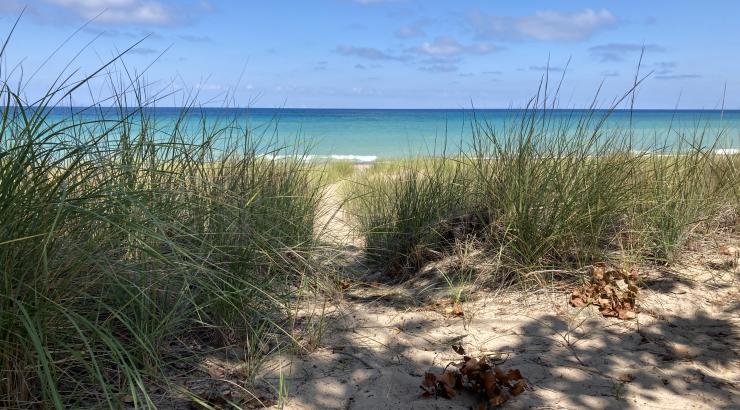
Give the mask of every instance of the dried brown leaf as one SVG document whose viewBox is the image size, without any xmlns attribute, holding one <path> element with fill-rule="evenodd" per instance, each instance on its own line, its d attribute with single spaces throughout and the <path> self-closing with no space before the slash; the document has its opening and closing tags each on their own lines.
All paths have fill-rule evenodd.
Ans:
<svg viewBox="0 0 740 410">
<path fill-rule="evenodd" d="M 509 381 L 514 380 L 523 380 L 523 377 L 521 373 L 518 369 L 510 369 L 507 373 L 507 377 Z"/>
<path fill-rule="evenodd" d="M 591 303 L 598 307 L 602 315 L 606 317 L 616 317 L 623 320 L 633 319 L 639 311 L 635 304 L 637 292 L 638 273 L 634 270 L 628 271 L 603 263 L 592 266 L 590 282 L 572 292 L 570 299 L 570 304 L 575 307 L 581 307 Z"/>
<path fill-rule="evenodd" d="M 738 255 L 740 255 L 740 248 L 733 246 L 727 245 L 723 245 L 719 247 L 719 253 L 723 255 L 733 256 Z"/>
<path fill-rule="evenodd" d="M 442 397 L 450 399 L 454 397 L 456 393 L 455 389 L 444 384 L 440 382 L 439 384 L 438 393 Z"/>
<path fill-rule="evenodd" d="M 464 316 L 464 311 L 463 313 L 462 305 L 458 302 L 457 302 L 453 305 L 452 310 L 452 315 L 455 316 L 460 317 Z"/>
<path fill-rule="evenodd" d="M 439 378 L 439 382 L 447 386 L 452 387 L 454 388 L 457 384 L 457 377 L 458 373 L 454 371 L 448 370 L 447 369 Z"/>
<path fill-rule="evenodd" d="M 524 380 L 520 380 L 510 389 L 510 393 L 514 396 L 517 396 L 524 392 L 526 385 L 525 381 Z"/>
<path fill-rule="evenodd" d="M 472 373 L 476 372 L 480 372 L 481 368 L 481 363 L 478 359 L 472 358 L 468 359 L 470 360 L 465 361 L 462 367 L 460 368 L 460 372 L 465 375 L 469 375 Z"/>
<path fill-rule="evenodd" d="M 508 384 L 508 379 L 506 375 L 498 366 L 494 366 L 494 368 L 493 368 L 496 379 L 500 382 L 504 384 Z"/>
<path fill-rule="evenodd" d="M 593 278 L 599 281 L 603 280 L 605 275 L 604 267 L 602 266 L 594 266 L 592 273 Z"/>
<path fill-rule="evenodd" d="M 634 310 L 627 309 L 623 308 L 624 309 L 618 309 L 617 312 L 617 317 L 622 320 L 630 320 L 635 318 L 636 314 Z"/>
<path fill-rule="evenodd" d="M 426 372 L 424 376 L 424 379 L 422 383 L 422 387 L 432 388 L 435 387 L 437 379 L 436 375 L 432 373 L 428 372 Z"/>
<path fill-rule="evenodd" d="M 581 295 L 574 292 L 575 293 L 571 295 L 571 299 L 570 302 L 572 306 L 577 307 L 581 307 L 587 305 L 587 303 Z"/>
<path fill-rule="evenodd" d="M 497 407 L 500 406 L 505 403 L 509 399 L 509 395 L 504 392 L 502 392 L 494 397 L 490 397 L 488 401 L 490 405 Z"/>
<path fill-rule="evenodd" d="M 514 396 L 521 395 L 526 389 L 527 385 L 519 369 L 510 369 L 506 372 L 492 363 L 490 358 L 486 356 L 475 358 L 468 356 L 463 356 L 463 361 L 455 364 L 453 370 L 446 370 L 440 375 L 426 372 L 421 387 L 424 391 L 422 397 L 442 396 L 449 399 L 454 397 L 458 394 L 457 388 L 465 388 L 480 396 L 484 401 L 477 404 L 474 408 L 486 408 L 490 406 L 500 406 Z M 461 354 L 466 353 L 461 346 L 452 346 L 456 353 Z"/>
<path fill-rule="evenodd" d="M 499 393 L 495 375 L 490 372 L 485 372 L 482 377 L 482 384 L 486 394 L 490 397 Z"/>
</svg>

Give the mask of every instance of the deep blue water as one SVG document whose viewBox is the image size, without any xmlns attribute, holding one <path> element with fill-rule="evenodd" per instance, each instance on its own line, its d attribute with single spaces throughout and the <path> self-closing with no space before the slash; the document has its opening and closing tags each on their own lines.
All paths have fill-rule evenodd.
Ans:
<svg viewBox="0 0 740 410">
<path fill-rule="evenodd" d="M 185 114 L 182 128 L 196 134 L 202 119 L 208 124 L 224 123 L 237 117 L 240 126 L 249 127 L 254 135 L 285 141 L 301 140 L 311 145 L 311 152 L 316 155 L 371 160 L 375 157 L 396 157 L 428 153 L 446 140 L 451 150 L 467 144 L 471 141 L 471 120 L 475 117 L 479 122 L 485 122 L 500 135 L 505 134 L 521 120 L 522 111 L 514 109 L 479 110 L 433 109 L 294 109 L 290 108 L 276 109 L 259 108 L 239 109 L 206 108 L 189 111 Z M 636 148 L 648 148 L 656 144 L 675 143 L 679 135 L 690 136 L 703 131 L 707 141 L 720 137 L 719 149 L 740 148 L 740 110 L 728 111 L 696 110 L 625 110 L 611 112 L 602 128 L 606 135 L 616 130 L 632 131 Z M 156 120 L 158 128 L 167 130 L 182 113 L 181 108 L 148 108 L 146 113 Z M 574 127 L 579 118 L 587 114 L 586 110 L 555 110 L 549 112 L 551 124 L 569 124 Z M 49 120 L 57 120 L 69 115 L 70 109 L 55 108 Z M 115 109 L 102 109 L 105 117 L 115 117 Z M 78 115 L 78 119 L 100 114 L 86 111 Z M 595 111 L 595 118 L 606 116 L 608 111 Z"/>
</svg>

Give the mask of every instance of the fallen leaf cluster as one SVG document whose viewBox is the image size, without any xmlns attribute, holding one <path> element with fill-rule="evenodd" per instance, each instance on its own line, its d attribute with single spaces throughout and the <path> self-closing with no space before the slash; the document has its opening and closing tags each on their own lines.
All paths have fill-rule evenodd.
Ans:
<svg viewBox="0 0 740 410">
<path fill-rule="evenodd" d="M 520 371 L 516 369 L 511 369 L 505 372 L 487 357 L 474 358 L 466 355 L 464 349 L 460 346 L 453 346 L 454 351 L 463 356 L 462 362 L 456 363 L 451 363 L 452 369 L 446 369 L 440 376 L 429 372 L 425 373 L 421 387 L 423 391 L 422 397 L 442 397 L 450 399 L 456 396 L 459 389 L 466 389 L 479 396 L 482 400 L 475 408 L 480 409 L 485 409 L 491 406 L 495 407 L 500 406 L 511 398 L 524 392 L 527 385 Z"/>
<path fill-rule="evenodd" d="M 428 306 L 428 310 L 434 311 L 448 317 L 463 317 L 464 313 L 461 302 L 457 302 L 447 299 L 441 299 L 433 304 Z"/>
<path fill-rule="evenodd" d="M 638 290 L 637 285 L 638 276 L 635 270 L 629 271 L 604 263 L 594 265 L 591 269 L 591 276 L 588 283 L 572 292 L 570 300 L 570 304 L 575 307 L 581 307 L 590 304 L 598 306 L 600 313 L 606 317 L 616 317 L 623 320 L 633 319 L 639 311 L 635 303 Z"/>
</svg>

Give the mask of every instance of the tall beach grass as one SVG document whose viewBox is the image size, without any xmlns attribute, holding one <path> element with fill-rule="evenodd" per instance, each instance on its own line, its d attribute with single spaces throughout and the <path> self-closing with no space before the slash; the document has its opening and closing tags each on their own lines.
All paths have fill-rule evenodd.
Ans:
<svg viewBox="0 0 740 410">
<path fill-rule="evenodd" d="M 574 111 L 571 117 L 555 111 L 554 103 L 537 96 L 501 130 L 476 119 L 470 125 L 474 141 L 462 149 L 463 154 L 441 155 L 422 161 L 411 159 L 383 165 L 387 172 L 368 172 L 359 177 L 360 192 L 352 205 L 359 229 L 366 237 L 370 261 L 379 264 L 392 274 L 415 272 L 423 265 L 453 251 L 451 239 L 457 234 L 457 242 L 473 238 L 497 264 L 492 280 L 502 276 L 541 285 L 545 279 L 539 272 L 575 270 L 598 261 L 616 259 L 630 263 L 672 263 L 691 235 L 702 229 L 707 233 L 707 223 L 724 212 L 735 215 L 740 204 L 739 155 L 717 151 L 718 143 L 726 138 L 722 132 L 712 134 L 707 127 L 700 124 L 690 132 L 668 131 L 675 143 L 669 145 L 664 141 L 638 151 L 633 144 L 634 132 L 627 127 L 614 129 L 603 127 L 613 109 Z M 738 221 L 727 222 L 734 228 Z"/>
<path fill-rule="evenodd" d="M 27 99 L 9 72 L 0 84 L 0 348 L 0 408 L 121 408 L 125 406 L 153 408 L 195 393 L 171 383 L 179 368 L 199 353 L 239 344 L 256 355 L 265 353 L 260 339 L 271 333 L 288 333 L 293 296 L 313 280 L 315 254 L 318 250 L 314 230 L 322 193 L 321 177 L 310 169 L 300 148 L 280 147 L 251 134 L 239 117 L 202 121 L 197 132 L 183 127 L 185 114 L 198 108 L 188 102 L 179 121 L 162 124 L 153 114 L 159 95 L 148 96 L 140 76 L 110 82 L 111 98 L 83 110 L 71 109 L 61 118 L 52 114 L 70 95 L 120 61 L 120 55 L 89 76 L 77 78 L 64 74 L 39 98 Z M 251 374 L 243 374 L 244 387 Z"/>
</svg>

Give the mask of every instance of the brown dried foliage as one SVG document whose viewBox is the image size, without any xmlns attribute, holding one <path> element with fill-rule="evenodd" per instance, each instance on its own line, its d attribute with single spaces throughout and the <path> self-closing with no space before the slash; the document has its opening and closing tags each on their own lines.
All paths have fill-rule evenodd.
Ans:
<svg viewBox="0 0 740 410">
<path fill-rule="evenodd" d="M 465 316 L 463 308 L 461 302 L 454 301 L 447 299 L 442 299 L 428 306 L 424 309 L 432 311 L 437 312 L 447 317 L 463 317 Z"/>
<path fill-rule="evenodd" d="M 623 320 L 634 319 L 639 310 L 636 304 L 638 273 L 634 270 L 628 271 L 606 263 L 598 263 L 591 268 L 591 277 L 588 283 L 572 292 L 570 300 L 570 304 L 575 307 L 580 307 L 592 304 L 598 307 L 601 314 L 606 317 L 616 317 Z"/>
<path fill-rule="evenodd" d="M 520 371 L 516 369 L 511 369 L 505 372 L 486 356 L 475 358 L 465 355 L 464 349 L 460 346 L 452 346 L 453 350 L 464 357 L 461 363 L 451 363 L 453 369 L 446 369 L 440 376 L 427 372 L 421 385 L 423 392 L 421 397 L 436 397 L 453 398 L 457 393 L 457 389 L 466 389 L 479 396 L 481 400 L 476 408 L 485 409 L 490 406 L 497 407 L 508 401 L 511 397 L 519 395 L 525 391 L 527 384 Z"/>
</svg>

